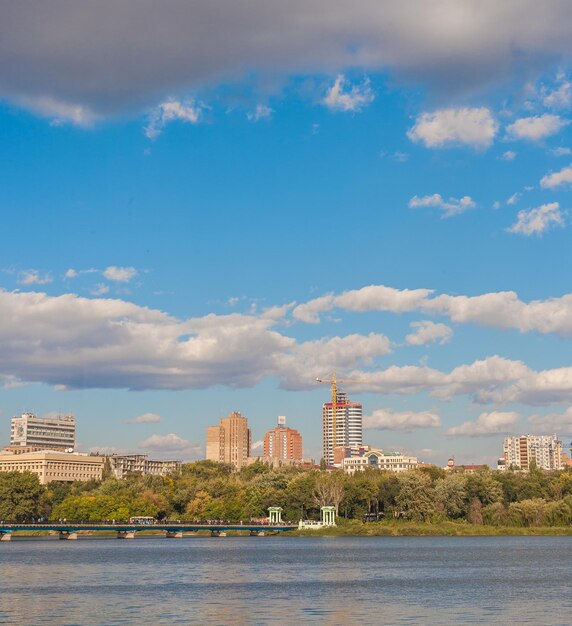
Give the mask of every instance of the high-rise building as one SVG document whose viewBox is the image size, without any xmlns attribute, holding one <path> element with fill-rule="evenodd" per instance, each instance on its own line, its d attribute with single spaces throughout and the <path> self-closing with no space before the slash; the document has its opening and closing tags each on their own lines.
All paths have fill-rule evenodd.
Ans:
<svg viewBox="0 0 572 626">
<path fill-rule="evenodd" d="M 334 448 L 341 447 L 362 446 L 362 404 L 349 401 L 346 393 L 338 391 L 337 395 L 336 410 L 336 426 L 335 443 L 333 439 L 333 415 L 332 402 L 323 403 L 322 414 L 323 444 L 323 457 L 326 463 L 330 465 L 334 463 Z"/>
<path fill-rule="evenodd" d="M 286 460 L 302 460 L 302 437 L 298 431 L 286 426 L 284 416 L 279 416 L 277 427 L 267 432 L 264 438 L 264 450 L 263 454 L 264 458 Z"/>
<path fill-rule="evenodd" d="M 551 470 L 557 470 L 562 469 L 562 442 L 554 435 L 548 436 L 526 435 L 520 436 L 509 436 L 504 439 L 503 448 L 504 464 L 499 464 L 499 468 L 508 468 L 512 467 L 528 471 L 534 463 L 540 469 Z"/>
<path fill-rule="evenodd" d="M 237 471 L 247 464 L 247 460 L 250 455 L 251 443 L 251 432 L 248 426 L 247 418 L 243 417 L 239 412 L 231 412 L 228 417 L 220 418 L 218 426 L 212 426 L 207 428 L 206 458 L 210 460 L 232 464 Z"/>
<path fill-rule="evenodd" d="M 67 415 L 52 417 L 39 417 L 31 413 L 23 413 L 22 415 L 13 417 L 11 423 L 10 448 L 27 447 L 31 449 L 73 451 L 75 447 L 75 436 L 76 424 L 74 415 Z"/>
</svg>

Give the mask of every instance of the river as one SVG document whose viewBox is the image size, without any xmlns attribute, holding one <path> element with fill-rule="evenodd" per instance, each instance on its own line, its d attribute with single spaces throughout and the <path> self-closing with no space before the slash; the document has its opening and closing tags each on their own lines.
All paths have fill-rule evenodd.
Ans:
<svg viewBox="0 0 572 626">
<path fill-rule="evenodd" d="M 300 538 L 284 537 L 207 538 L 191 537 L 181 539 L 141 538 L 130 540 L 80 538 L 77 542 L 52 539 L 18 539 L 0 544 L 0 624 L 30 625 L 202 624 L 246 625 L 257 624 L 508 624 L 569 625 L 572 621 L 572 537 L 448 537 Z"/>
</svg>

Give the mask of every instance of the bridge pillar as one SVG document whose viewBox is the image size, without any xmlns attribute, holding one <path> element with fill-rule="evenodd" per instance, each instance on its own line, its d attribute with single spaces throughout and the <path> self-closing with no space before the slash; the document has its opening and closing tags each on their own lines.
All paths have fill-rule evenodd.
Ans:
<svg viewBox="0 0 572 626">
<path fill-rule="evenodd" d="M 211 537 L 225 537 L 227 533 L 226 532 L 226 531 L 214 529 L 212 530 L 211 531 Z"/>
<path fill-rule="evenodd" d="M 136 531 L 129 531 L 121 530 L 117 532 L 117 538 L 120 539 L 135 539 L 136 533 Z"/>
<path fill-rule="evenodd" d="M 166 538 L 183 538 L 183 531 L 177 530 L 167 530 L 166 533 Z"/>
<path fill-rule="evenodd" d="M 62 540 L 77 540 L 78 538 L 77 532 L 72 532 L 64 530 L 60 531 L 59 532 L 59 539 Z"/>
<path fill-rule="evenodd" d="M 11 541 L 12 539 L 12 533 L 10 532 L 3 532 L 1 533 L 0 534 L 0 541 Z"/>
</svg>

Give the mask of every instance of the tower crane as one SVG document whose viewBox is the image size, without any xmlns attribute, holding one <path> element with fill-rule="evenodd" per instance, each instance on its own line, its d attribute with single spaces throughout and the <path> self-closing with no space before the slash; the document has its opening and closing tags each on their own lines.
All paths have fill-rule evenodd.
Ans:
<svg viewBox="0 0 572 626">
<path fill-rule="evenodd" d="M 336 447 L 337 425 L 337 399 L 338 383 L 350 383 L 354 382 L 359 383 L 367 382 L 362 379 L 354 379 L 350 378 L 346 379 L 338 379 L 334 370 L 330 379 L 326 379 L 316 378 L 316 382 L 321 383 L 326 383 L 331 385 L 332 420 L 332 454 L 335 447 Z"/>
</svg>

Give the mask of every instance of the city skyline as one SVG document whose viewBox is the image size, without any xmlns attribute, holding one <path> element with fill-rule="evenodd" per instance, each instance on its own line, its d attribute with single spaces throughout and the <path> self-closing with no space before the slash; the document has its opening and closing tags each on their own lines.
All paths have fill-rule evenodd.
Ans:
<svg viewBox="0 0 572 626">
<path fill-rule="evenodd" d="M 203 458 L 205 427 L 236 409 L 247 415 L 257 443 L 278 414 L 304 435 L 304 458 L 321 458 L 321 406 L 329 396 L 314 380 L 336 374 L 365 381 L 343 388 L 363 408 L 364 442 L 442 465 L 452 454 L 468 463 L 492 463 L 507 433 L 557 434 L 567 444 L 572 436 L 572 285 L 567 272 L 570 243 L 572 163 L 572 49 L 567 2 L 482 2 L 476 20 L 472 1 L 392 3 L 360 0 L 332 4 L 317 0 L 286 8 L 257 2 L 228 6 L 223 16 L 211 3 L 168 0 L 143 12 L 128 0 L 123 11 L 105 1 L 88 12 L 74 5 L 51 9 L 36 1 L 31 11 L 12 3 L 4 9 L 0 32 L 7 61 L 0 60 L 0 201 L 3 237 L 0 264 L 0 436 L 8 442 L 8 418 L 26 411 L 75 413 L 81 421 L 77 442 L 83 450 L 124 450 L 168 457 Z"/>
</svg>

